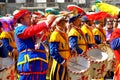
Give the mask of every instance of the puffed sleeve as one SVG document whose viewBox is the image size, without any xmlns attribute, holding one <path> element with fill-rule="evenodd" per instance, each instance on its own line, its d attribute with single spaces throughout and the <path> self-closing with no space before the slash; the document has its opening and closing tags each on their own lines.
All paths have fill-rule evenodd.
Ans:
<svg viewBox="0 0 120 80">
<path fill-rule="evenodd" d="M 75 50 L 78 51 L 76 52 L 80 54 L 84 51 L 82 49 L 78 47 L 77 42 L 77 36 L 70 36 L 69 39 L 70 46 L 71 50 Z"/>
<path fill-rule="evenodd" d="M 63 63 L 65 61 L 64 58 L 61 57 L 58 51 L 60 50 L 58 50 L 59 46 L 59 42 L 51 42 L 49 43 L 50 49 L 50 54 L 52 57 L 53 58 L 59 63 Z"/>
<path fill-rule="evenodd" d="M 9 40 L 6 38 L 5 38 L 1 40 L 3 41 L 2 42 L 5 47 L 11 52 L 13 51 L 13 47 L 9 45 Z"/>
<path fill-rule="evenodd" d="M 44 22 L 42 22 L 36 25 L 32 26 L 30 26 L 28 27 L 24 25 L 20 26 L 16 29 L 16 32 L 18 37 L 23 39 L 28 38 L 34 35 L 43 30 L 48 29 L 47 27 L 48 27 L 46 23 Z"/>
<path fill-rule="evenodd" d="M 3 42 L 0 46 L 0 57 L 4 58 L 8 56 L 8 50 L 3 44 Z"/>
<path fill-rule="evenodd" d="M 97 44 L 101 44 L 101 41 L 99 35 L 94 35 L 95 43 Z"/>
<path fill-rule="evenodd" d="M 119 49 L 120 47 L 120 38 L 117 38 L 113 39 L 110 43 L 112 49 L 115 50 Z"/>
<path fill-rule="evenodd" d="M 88 49 L 89 48 L 91 48 L 93 44 L 90 44 L 88 43 L 89 37 L 87 33 L 85 35 L 87 42 Z"/>
</svg>

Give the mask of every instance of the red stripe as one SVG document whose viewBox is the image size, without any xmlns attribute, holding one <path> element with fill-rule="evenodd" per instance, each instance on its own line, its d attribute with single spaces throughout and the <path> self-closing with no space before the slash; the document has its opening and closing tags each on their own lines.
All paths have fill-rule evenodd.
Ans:
<svg viewBox="0 0 120 80">
<path fill-rule="evenodd" d="M 47 72 L 47 70 L 40 72 L 20 72 L 20 75 L 27 75 L 40 74 L 46 74 Z"/>
<path fill-rule="evenodd" d="M 34 80 L 34 75 L 32 75 L 32 80 Z"/>
</svg>

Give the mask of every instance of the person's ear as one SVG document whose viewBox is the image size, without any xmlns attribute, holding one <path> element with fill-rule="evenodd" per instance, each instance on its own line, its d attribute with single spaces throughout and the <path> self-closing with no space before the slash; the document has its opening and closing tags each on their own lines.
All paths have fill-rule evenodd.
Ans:
<svg viewBox="0 0 120 80">
<path fill-rule="evenodd" d="M 22 18 L 20 18 L 20 22 L 21 22 L 25 19 Z"/>
</svg>

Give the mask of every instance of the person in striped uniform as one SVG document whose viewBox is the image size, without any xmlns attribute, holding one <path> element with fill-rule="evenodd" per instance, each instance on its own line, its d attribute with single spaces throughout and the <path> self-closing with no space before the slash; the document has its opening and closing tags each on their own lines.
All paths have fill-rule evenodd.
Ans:
<svg viewBox="0 0 120 80">
<path fill-rule="evenodd" d="M 110 45 L 113 50 L 115 56 L 116 62 L 116 68 L 114 72 L 114 80 L 120 80 L 120 28 L 116 28 L 112 33 L 110 37 Z"/>
<path fill-rule="evenodd" d="M 19 80 L 46 80 L 46 76 L 48 67 L 48 61 L 46 56 L 46 52 L 44 46 L 42 46 L 38 49 L 35 49 L 36 37 L 35 37 L 37 33 L 41 32 L 42 31 L 47 32 L 50 28 L 50 24 L 54 21 L 56 17 L 54 16 L 49 17 L 49 20 L 46 20 L 40 23 L 35 25 L 31 25 L 31 12 L 27 11 L 29 10 L 21 9 L 19 12 L 14 15 L 14 22 L 15 24 L 18 23 L 22 25 L 18 25 L 15 30 L 15 39 L 17 47 L 17 49 L 19 53 L 18 61 L 17 64 L 17 68 L 18 72 L 20 75 L 20 76 Z"/>
<path fill-rule="evenodd" d="M 101 20 L 96 20 L 95 22 L 96 26 L 93 30 L 92 29 L 93 33 L 96 45 L 97 44 L 101 44 L 106 42 L 106 33 L 104 29 L 103 28 L 104 24 L 103 26 L 103 21 Z"/>
<path fill-rule="evenodd" d="M 65 21 L 64 17 L 60 16 L 62 17 L 59 17 L 55 20 L 56 24 L 56 28 L 52 33 L 50 37 L 49 48 L 50 46 L 50 56 L 52 57 L 53 61 L 50 74 L 50 80 L 68 80 L 67 67 L 67 60 L 70 56 L 70 50 L 69 46 L 68 37 L 66 33 L 65 34 L 66 23 L 66 19 Z"/>
<path fill-rule="evenodd" d="M 81 18 L 83 22 L 83 27 L 82 25 L 81 29 L 83 32 L 86 38 L 87 42 L 88 48 L 91 48 L 95 43 L 94 37 L 93 34 L 91 26 L 90 28 L 90 23 L 87 17 L 88 16 L 84 16 Z"/>
<path fill-rule="evenodd" d="M 69 23 L 72 24 L 72 27 L 68 34 L 70 47 L 71 49 L 72 52 L 73 50 L 73 54 L 75 50 L 77 54 L 83 54 L 81 53 L 86 52 L 87 48 L 87 44 L 86 39 L 84 35 L 84 34 L 80 28 L 81 26 L 81 22 L 80 17 L 81 17 L 79 13 L 77 16 L 74 16 L 69 19 Z"/>
</svg>

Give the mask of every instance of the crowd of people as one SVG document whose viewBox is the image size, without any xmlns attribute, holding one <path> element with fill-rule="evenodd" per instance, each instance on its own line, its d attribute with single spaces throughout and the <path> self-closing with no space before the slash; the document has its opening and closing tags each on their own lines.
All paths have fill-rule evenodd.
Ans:
<svg viewBox="0 0 120 80">
<path fill-rule="evenodd" d="M 2 62 L 0 65 L 0 74 L 3 74 L 7 76 L 7 79 L 1 75 L 0 76 L 0 80 L 13 80 L 13 78 L 8 77 L 7 74 L 9 74 L 9 76 L 14 75 L 14 79 L 17 80 L 66 80 L 70 80 L 68 71 L 67 66 L 68 68 L 67 63 L 69 58 L 74 55 L 75 56 L 79 55 L 79 54 L 87 56 L 86 51 L 90 48 L 94 47 L 98 47 L 99 44 L 107 44 L 113 49 L 116 60 L 116 65 L 117 63 L 116 69 L 114 75 L 114 80 L 120 80 L 119 76 L 120 72 L 119 73 L 120 66 L 119 68 L 120 62 L 120 37 L 119 35 L 120 31 L 119 27 L 120 21 L 119 17 L 107 17 L 97 20 L 90 20 L 85 14 L 85 12 L 75 14 L 67 12 L 61 13 L 56 13 L 54 9 L 46 11 L 44 15 L 37 11 L 33 12 L 23 9 L 19 10 L 14 11 L 13 17 L 11 16 L 7 16 L 0 18 L 0 62 Z M 12 75 L 12 73 L 3 72 L 6 68 L 4 63 L 4 59 L 5 59 L 8 58 L 12 59 L 14 67 L 14 68 L 11 69 L 14 71 Z M 100 78 L 100 80 L 103 80 L 105 76 Z M 7 66 L 7 70 L 12 68 Z M 113 77 L 111 74 L 108 76 Z M 84 79 L 79 79 L 82 80 Z"/>
</svg>

